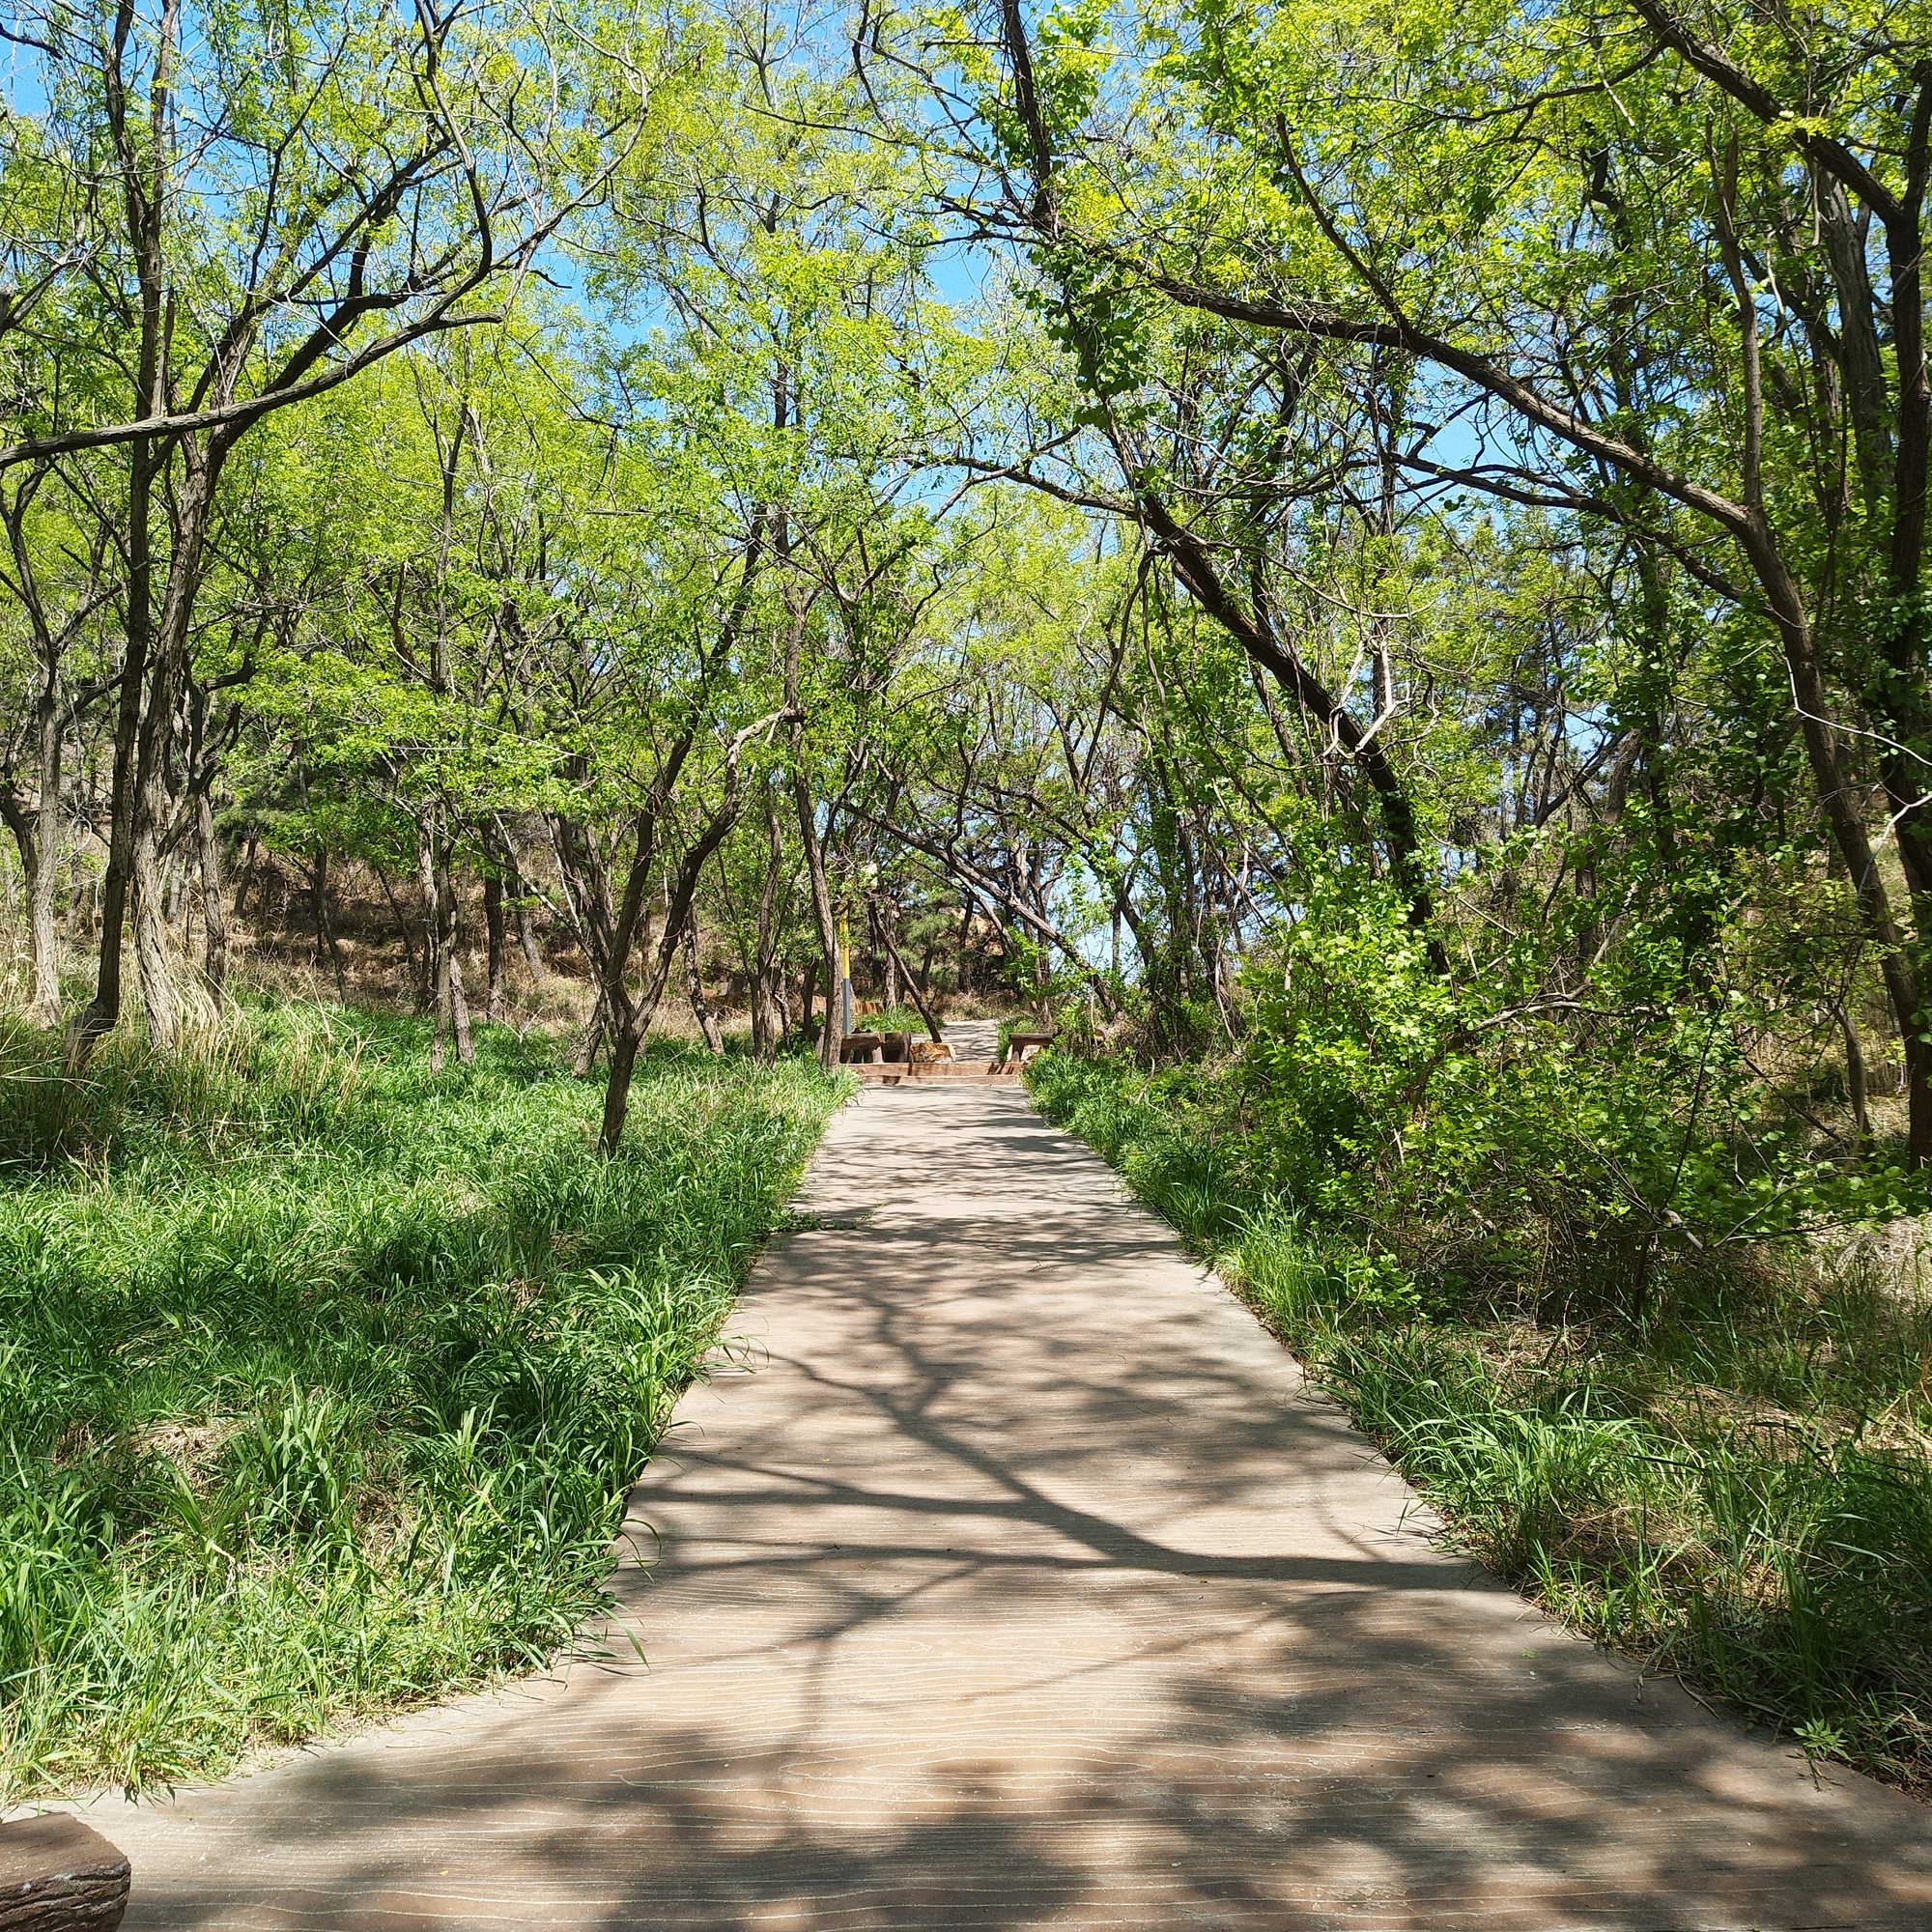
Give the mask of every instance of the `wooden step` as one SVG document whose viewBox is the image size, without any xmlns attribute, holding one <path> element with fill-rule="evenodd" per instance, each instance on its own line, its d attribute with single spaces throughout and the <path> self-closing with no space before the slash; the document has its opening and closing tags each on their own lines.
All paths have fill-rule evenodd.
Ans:
<svg viewBox="0 0 1932 1932">
<path fill-rule="evenodd" d="M 51 1813 L 0 1825 L 0 1927 L 13 1932 L 111 1932 L 120 1925 L 128 1903 L 130 1869 L 128 1859 L 92 1830 L 67 1814 Z"/>
<path fill-rule="evenodd" d="M 855 1073 L 865 1085 L 893 1085 L 945 1081 L 949 1083 L 1017 1085 L 1020 1079 L 1016 1070 L 1009 1070 L 990 1061 L 961 1062 L 865 1063 L 848 1065 L 844 1070 Z"/>
</svg>

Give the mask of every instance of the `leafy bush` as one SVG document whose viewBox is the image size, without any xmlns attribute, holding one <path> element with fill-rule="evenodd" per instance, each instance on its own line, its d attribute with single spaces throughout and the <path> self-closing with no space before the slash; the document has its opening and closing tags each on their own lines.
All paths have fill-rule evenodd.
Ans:
<svg viewBox="0 0 1932 1932">
<path fill-rule="evenodd" d="M 1435 1303 L 1581 1309 L 1610 1305 L 1637 1319 L 1666 1276 L 1719 1251 L 1779 1239 L 1809 1227 L 1873 1223 L 1923 1204 L 1923 1184 L 1883 1159 L 1822 1159 L 1811 1133 L 1782 1110 L 1756 1061 L 1772 1020 L 1736 989 L 1687 983 L 1678 949 L 1635 931 L 1598 967 L 1586 999 L 1548 996 L 1546 948 L 1531 951 L 1519 987 L 1508 966 L 1460 984 L 1440 977 L 1386 891 L 1374 888 L 1313 910 L 1253 973 L 1252 1021 L 1238 1051 L 1213 1071 L 1190 1066 L 1156 1077 L 1149 1091 L 1214 1144 L 1217 1159 L 1256 1190 L 1292 1202 L 1322 1226 L 1325 1239 L 1426 1284 Z"/>
</svg>

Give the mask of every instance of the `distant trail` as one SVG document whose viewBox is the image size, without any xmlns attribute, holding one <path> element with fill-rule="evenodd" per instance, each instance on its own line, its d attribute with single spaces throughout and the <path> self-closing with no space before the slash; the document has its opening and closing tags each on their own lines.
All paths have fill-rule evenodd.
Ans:
<svg viewBox="0 0 1932 1932">
<path fill-rule="evenodd" d="M 1932 1811 L 1841 1771 L 1816 1784 L 1801 1759 L 1593 1650 L 1426 1541 L 1404 1485 L 1237 1303 L 1195 1267 L 1092 1154 L 1043 1125 L 1017 1090 L 931 1084 L 872 1091 L 836 1120 L 807 1187 L 819 1227 L 775 1245 L 735 1321 L 759 1365 L 694 1389 L 634 1508 L 663 1540 L 653 1576 L 627 1566 L 619 1586 L 651 1661 L 576 1665 L 566 1679 L 467 1701 L 159 1808 L 99 1804 L 88 1815 L 135 1861 L 130 1928 L 783 1928 L 785 1932 L 986 1932 L 1024 1927 L 1349 1928 L 1349 1932 L 1553 1932 L 1557 1929 L 1932 1926 Z"/>
</svg>

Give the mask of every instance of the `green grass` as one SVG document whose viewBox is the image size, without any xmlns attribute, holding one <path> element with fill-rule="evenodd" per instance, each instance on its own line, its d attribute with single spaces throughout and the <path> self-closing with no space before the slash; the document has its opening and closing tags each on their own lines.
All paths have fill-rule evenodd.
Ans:
<svg viewBox="0 0 1932 1932">
<path fill-rule="evenodd" d="M 196 1050 L 158 1059 L 130 1037 L 109 1039 L 78 1091 L 50 1080 L 52 1041 L 19 1028 L 0 1032 L 0 1802 L 108 1781 L 137 1787 L 217 1774 L 256 1745 L 312 1737 L 342 1717 L 403 1705 L 544 1661 L 602 1609 L 623 1496 L 712 1341 L 841 1089 L 801 1062 L 773 1069 L 661 1046 L 639 1067 L 623 1151 L 607 1162 L 591 1145 L 602 1094 L 572 1079 L 556 1045 L 484 1028 L 474 1066 L 430 1075 L 423 1029 L 405 1021 L 294 1008 L 250 1010 Z"/>
<path fill-rule="evenodd" d="M 894 1007 L 886 1007 L 879 1013 L 862 1016 L 855 1013 L 852 1030 L 883 1033 L 908 1033 L 916 1039 L 927 1038 L 929 1035 L 924 1019 L 913 1006 L 901 1004 Z"/>
<path fill-rule="evenodd" d="M 1129 1064 L 1056 1055 L 1033 1063 L 1029 1082 L 1047 1115 L 1090 1143 L 1244 1295 L 1440 1509 L 1470 1552 L 1593 1637 L 1719 1696 L 1804 1745 L 1925 1796 L 1932 1788 L 1932 1306 L 1884 1282 L 1869 1265 L 1833 1266 L 1803 1245 L 1676 1269 L 1657 1284 L 1641 1324 L 1613 1305 L 1542 1321 L 1534 1308 L 1470 1305 L 1465 1287 L 1413 1279 L 1362 1254 L 1345 1232 L 1317 1229 L 1293 1204 L 1260 1194 L 1209 1120 L 1179 1117 Z"/>
</svg>

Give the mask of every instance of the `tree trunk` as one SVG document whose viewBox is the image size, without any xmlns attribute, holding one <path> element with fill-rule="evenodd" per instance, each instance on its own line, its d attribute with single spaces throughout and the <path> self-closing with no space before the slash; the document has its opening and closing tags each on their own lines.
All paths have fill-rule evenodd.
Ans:
<svg viewBox="0 0 1932 1932">
<path fill-rule="evenodd" d="M 775 960 L 777 895 L 783 858 L 782 838 L 778 817 L 768 791 L 763 805 L 767 838 L 767 863 L 758 901 L 755 947 L 751 991 L 753 1053 L 761 1064 L 774 1065 L 783 1029 L 781 994 L 775 996 L 774 985 L 782 985 L 782 973 Z"/>
<path fill-rule="evenodd" d="M 242 880 L 237 892 L 234 907 L 234 915 L 239 920 L 243 916 L 250 888 L 256 877 L 259 849 L 259 837 L 251 831 L 247 839 Z"/>
<path fill-rule="evenodd" d="M 708 1001 L 703 990 L 699 962 L 696 915 L 685 921 L 682 946 L 689 1001 L 709 1050 L 715 1055 L 723 1056 L 724 1040 L 717 1013 Z"/>
<path fill-rule="evenodd" d="M 794 774 L 793 784 L 802 838 L 805 845 L 813 909 L 826 966 L 828 992 L 825 1020 L 819 1040 L 818 1056 L 821 1065 L 829 1069 L 838 1065 L 840 1046 L 838 1032 L 838 936 L 810 785 L 802 774 Z"/>
<path fill-rule="evenodd" d="M 160 842 L 175 810 L 169 782 L 177 718 L 185 693 L 194 605 L 199 590 L 218 460 L 189 440 L 179 446 L 182 476 L 172 505 L 173 547 L 146 692 L 141 700 L 132 781 L 131 880 L 135 900 L 135 949 L 151 1037 L 157 1049 L 170 1050 L 179 1043 L 183 1017 L 179 991 L 174 980 L 174 951 L 165 928 Z"/>
<path fill-rule="evenodd" d="M 894 908 L 890 895 L 874 897 L 870 906 L 871 917 L 882 958 L 883 1004 L 889 1009 L 900 1008 L 904 998 L 900 958 L 891 933 Z"/>
<path fill-rule="evenodd" d="M 30 1013 L 36 1024 L 51 1028 L 59 1023 L 61 1012 L 55 912 L 55 899 L 60 859 L 60 827 L 57 797 L 41 800 L 37 842 L 39 864 L 25 880 L 30 956 Z"/>
<path fill-rule="evenodd" d="M 327 838 L 318 838 L 314 846 L 311 872 L 311 912 L 314 936 L 314 956 L 319 967 L 326 956 L 332 965 L 340 1002 L 347 1003 L 346 969 L 329 913 L 327 893 L 328 854 Z"/>
<path fill-rule="evenodd" d="M 434 1013 L 430 1065 L 433 1072 L 441 1072 L 446 1065 L 446 1044 L 452 1009 L 450 994 L 451 984 L 451 959 L 446 948 L 439 947 L 436 981 L 433 988 Z"/>
<path fill-rule="evenodd" d="M 534 985 L 541 988 L 549 980 L 549 971 L 537 937 L 531 907 L 532 896 L 522 856 L 514 839 L 499 824 L 498 828 L 506 867 L 505 880 L 514 908 L 518 941 Z"/>
<path fill-rule="evenodd" d="M 137 834 L 133 855 L 132 899 L 134 950 L 150 1038 L 156 1048 L 166 1053 L 179 1047 L 183 1021 L 179 991 L 174 980 L 172 952 L 165 920 L 165 885 L 151 824 Z"/>
<path fill-rule="evenodd" d="M 927 1027 L 930 1037 L 935 1042 L 943 1042 L 943 1029 L 935 1009 L 917 979 L 907 972 L 890 930 L 883 923 L 880 929 L 888 959 L 902 978 L 916 1006 Z"/>
<path fill-rule="evenodd" d="M 92 1001 L 68 1023 L 63 1066 L 71 1076 L 83 1069 L 96 1042 L 119 1023 L 122 1002 L 121 955 L 129 896 L 136 885 L 137 793 L 146 771 L 144 723 L 154 717 L 155 703 L 145 705 L 152 661 L 166 655 L 166 625 L 157 654 L 154 622 L 155 550 L 152 529 L 155 494 L 175 448 L 144 435 L 128 442 L 126 530 L 121 550 L 126 568 L 125 650 L 118 690 L 111 772 L 108 859 L 102 889 L 97 982 Z M 165 412 L 168 349 L 173 317 L 167 301 L 163 255 L 166 213 L 161 195 L 150 189 L 145 143 L 130 120 L 117 41 L 107 99 L 107 121 L 128 217 L 126 239 L 138 284 L 139 315 L 133 332 L 131 399 L 138 420 Z M 176 556 L 198 567 L 199 526 L 194 520 L 176 533 Z M 152 89 L 150 135 L 158 147 L 166 138 L 160 115 L 165 89 Z M 155 52 L 157 74 L 171 45 L 178 16 L 167 11 Z M 170 566 L 168 602 L 176 609 L 174 567 Z"/>
<path fill-rule="evenodd" d="M 30 808 L 10 788 L 0 794 L 0 812 L 13 832 L 21 860 L 28 933 L 30 973 L 29 1017 L 34 1025 L 51 1028 L 59 1024 L 60 1012 L 55 901 L 60 848 L 61 728 L 57 704 L 43 699 L 38 709 L 37 802 Z"/>
<path fill-rule="evenodd" d="M 486 1018 L 493 1024 L 502 1024 L 507 1005 L 507 950 L 502 877 L 495 853 L 486 841 L 483 885 L 483 901 L 486 935 L 488 980 L 486 1002 Z"/>
<path fill-rule="evenodd" d="M 443 840 L 439 849 L 436 881 L 438 909 L 442 922 L 440 951 L 443 984 L 459 1065 L 470 1065 L 475 1058 L 469 1008 L 467 999 L 461 952 L 463 937 L 461 899 L 453 870 L 450 841 Z"/>
<path fill-rule="evenodd" d="M 68 1024 L 63 1054 L 63 1069 L 72 1076 L 83 1069 L 98 1040 L 118 1026 L 123 999 L 121 955 L 134 867 L 136 757 L 152 639 L 154 556 L 151 532 L 152 497 L 159 467 L 151 439 L 139 438 L 129 443 L 127 557 L 126 649 L 119 685 L 110 781 L 110 818 L 107 864 L 101 885 L 97 979 L 94 997 Z M 145 412 L 156 400 L 159 348 L 159 288 L 144 285 L 136 403 Z"/>
<path fill-rule="evenodd" d="M 473 1063 L 475 1055 L 470 1010 L 467 999 L 462 959 L 453 940 L 447 951 L 451 1015 L 458 1061 L 464 1065 Z"/>
<path fill-rule="evenodd" d="M 626 1000 L 620 1019 L 611 1034 L 611 1062 L 602 1119 L 601 1143 L 606 1155 L 613 1155 L 619 1148 L 628 1109 L 628 1097 L 641 1037 L 637 1015 Z"/>
<path fill-rule="evenodd" d="M 209 791 L 205 786 L 198 796 L 196 822 L 205 942 L 204 978 L 208 992 L 218 1002 L 225 996 L 229 947 L 227 922 L 222 900 L 221 855 Z"/>
<path fill-rule="evenodd" d="M 418 826 L 418 881 L 422 896 L 425 939 L 424 973 L 427 995 L 426 1003 L 433 1022 L 430 1063 L 432 1072 L 440 1072 L 445 1065 L 446 1036 L 449 1015 L 447 949 L 440 888 L 440 868 L 436 855 L 436 834 L 433 817 Z"/>
<path fill-rule="evenodd" d="M 1867 932 L 1873 939 L 1882 977 L 1904 1048 L 1908 1105 L 1908 1167 L 1916 1172 L 1932 1161 L 1932 1042 L 1926 1041 L 1920 1014 L 1920 988 L 1912 951 L 1893 917 L 1860 798 L 1846 772 L 1811 630 L 1800 591 L 1762 516 L 1755 519 L 1747 549 L 1781 638 L 1804 743 L 1819 799 L 1848 875 Z M 1921 935 L 1930 908 L 1913 905 Z"/>
<path fill-rule="evenodd" d="M 1834 1014 L 1839 1026 L 1846 1058 L 1847 1094 L 1861 1143 L 1870 1140 L 1867 1068 L 1860 1031 L 1847 1000 L 1841 998 L 1834 1004 Z"/>
<path fill-rule="evenodd" d="M 592 1011 L 581 1035 L 573 1057 L 573 1074 L 580 1079 L 588 1078 L 595 1066 L 606 1028 L 606 1005 L 601 987 Z"/>
<path fill-rule="evenodd" d="M 659 949 L 660 970 L 643 987 L 640 999 L 633 1001 L 626 980 L 631 949 L 628 945 L 606 961 L 607 975 L 598 1009 L 604 1014 L 610 1037 L 610 1055 L 600 1142 L 606 1156 L 617 1153 L 628 1113 L 628 1097 L 640 1046 L 661 996 L 676 930 L 672 927 L 666 932 L 666 944 Z M 647 931 L 643 939 L 648 957 L 649 940 Z"/>
<path fill-rule="evenodd" d="M 146 607 L 151 591 L 152 563 L 149 555 L 146 513 L 130 517 L 128 647 L 119 692 L 110 782 L 110 819 L 106 868 L 99 882 L 99 918 L 93 924 L 99 948 L 95 996 L 68 1024 L 63 1055 L 63 1069 L 71 1076 L 83 1070 L 96 1043 L 118 1024 L 123 1000 L 121 956 L 133 867 L 133 774 L 149 634 Z M 130 461 L 138 470 L 146 466 L 146 440 L 141 439 Z"/>
<path fill-rule="evenodd" d="M 38 792 L 34 839 L 38 864 L 26 881 L 31 970 L 31 1011 L 37 1023 L 51 1028 L 59 1023 L 61 1006 L 55 935 L 54 899 L 62 844 L 63 721 L 53 705 L 46 705 L 39 721 Z"/>
<path fill-rule="evenodd" d="M 772 972 L 767 964 L 754 966 L 749 988 L 751 1009 L 752 1037 L 753 1055 L 761 1065 L 769 1065 L 775 1064 L 778 1042 L 781 1034 L 778 1004 L 774 996 Z"/>
<path fill-rule="evenodd" d="M 633 1005 L 621 984 L 630 948 L 627 944 L 615 953 L 616 983 L 606 987 L 613 1009 L 620 1014 L 619 1028 L 614 1030 L 611 1082 L 606 1094 L 603 1144 L 607 1155 L 617 1152 L 627 1112 L 629 1089 L 639 1042 L 646 1032 L 665 994 L 676 950 L 695 918 L 694 900 L 703 868 L 736 820 L 735 785 L 727 788 L 724 803 L 686 853 L 668 891 L 662 933 L 653 955 L 647 925 L 641 941 L 645 964 L 640 998 Z M 627 1034 L 630 1042 L 619 1064 L 620 1044 Z M 627 902 L 635 897 L 635 880 L 627 893 Z"/>
<path fill-rule="evenodd" d="M 520 891 L 516 910 L 519 943 L 533 980 L 539 988 L 548 980 L 549 971 L 541 952 L 527 897 Z"/>
</svg>

